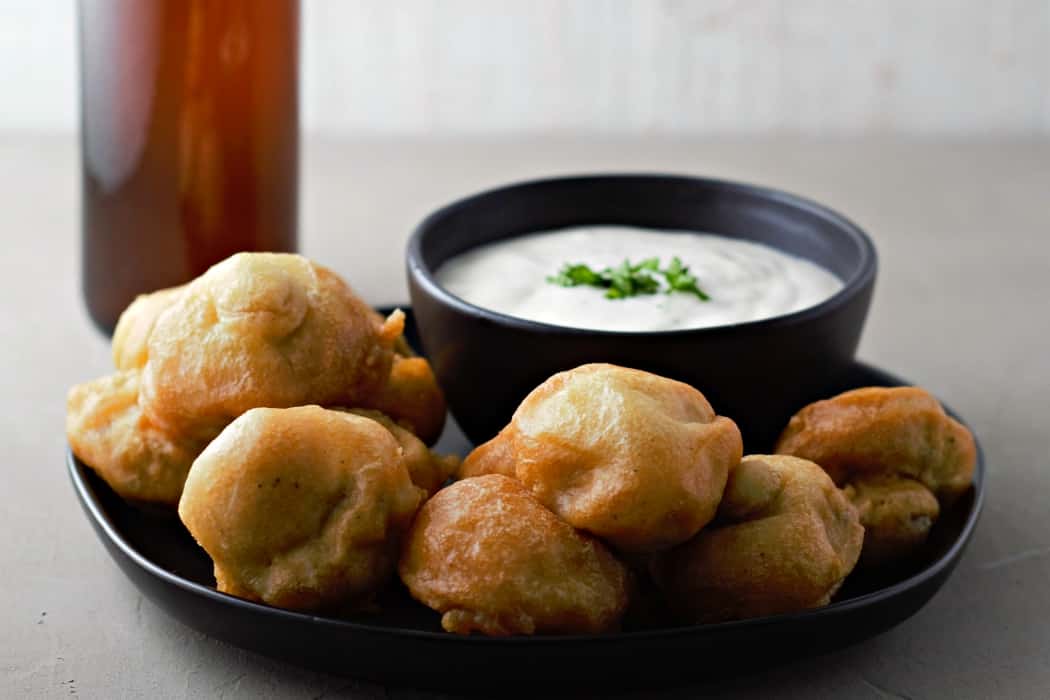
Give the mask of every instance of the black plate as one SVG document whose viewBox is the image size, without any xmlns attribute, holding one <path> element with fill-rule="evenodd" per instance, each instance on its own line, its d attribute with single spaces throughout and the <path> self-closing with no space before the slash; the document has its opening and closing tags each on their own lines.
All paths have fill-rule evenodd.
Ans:
<svg viewBox="0 0 1050 700">
<path fill-rule="evenodd" d="M 655 685 L 710 678 L 842 647 L 880 633 L 906 619 L 924 605 L 951 574 L 973 532 L 983 501 L 985 468 L 980 446 L 973 487 L 939 518 L 921 559 L 902 569 L 873 576 L 851 576 L 831 606 L 811 611 L 714 625 L 633 629 L 607 636 L 487 638 L 454 636 L 441 631 L 437 614 L 414 602 L 398 584 L 380 602 L 380 612 L 340 619 L 295 613 L 249 602 L 215 591 L 211 562 L 174 515 L 146 512 L 123 503 L 96 475 L 69 452 L 67 463 L 73 486 L 87 516 L 110 555 L 141 592 L 176 619 L 214 638 L 285 661 L 334 673 L 399 684 L 445 688 L 506 690 L 508 682 L 521 689 L 533 684 L 626 685 Z M 849 373 L 840 390 L 869 385 L 893 386 L 909 383 L 873 367 L 858 363 Z M 451 420 L 439 443 L 439 449 L 464 454 L 470 444 Z"/>
</svg>

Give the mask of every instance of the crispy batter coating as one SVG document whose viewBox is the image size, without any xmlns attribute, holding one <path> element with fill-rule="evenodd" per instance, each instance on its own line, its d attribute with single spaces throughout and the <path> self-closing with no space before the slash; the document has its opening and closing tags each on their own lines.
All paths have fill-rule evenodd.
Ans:
<svg viewBox="0 0 1050 700">
<path fill-rule="evenodd" d="M 175 438 L 151 422 L 142 412 L 138 403 L 140 370 L 126 370 L 75 386 L 68 393 L 66 426 L 67 438 L 75 454 L 102 477 L 116 493 L 126 500 L 172 506 L 177 505 L 187 473 L 194 459 L 205 446 L 201 442 Z"/>
<path fill-rule="evenodd" d="M 940 512 L 939 504 L 935 496 L 923 485 L 913 480 L 891 476 L 876 476 L 855 479 L 844 487 L 844 492 L 858 510 L 861 523 L 866 530 L 860 565 L 867 568 L 877 567 L 909 556 L 920 550 Z"/>
<path fill-rule="evenodd" d="M 433 444 L 442 432 L 447 412 L 445 400 L 429 362 L 422 357 L 406 357 L 399 355 L 394 358 L 386 385 L 372 398 L 367 399 L 367 405 L 380 411 L 407 425 L 425 444 Z"/>
<path fill-rule="evenodd" d="M 857 505 L 868 533 L 862 563 L 866 566 L 883 564 L 906 558 L 921 547 L 939 514 L 940 506 L 951 502 L 970 486 L 976 462 L 975 440 L 967 428 L 948 416 L 935 398 L 919 387 L 870 387 L 849 391 L 827 400 L 812 403 L 793 416 L 777 443 L 776 452 L 807 458 L 821 465 Z"/>
<path fill-rule="evenodd" d="M 512 439 L 508 436 L 509 428 L 503 430 L 498 436 L 480 445 L 471 451 L 462 462 L 456 474 L 456 479 L 464 479 L 491 474 L 499 474 L 512 478 L 516 478 L 516 461 L 515 450 Z"/>
<path fill-rule="evenodd" d="M 113 340 L 113 360 L 119 370 L 137 370 L 133 380 L 101 380 L 71 394 L 69 424 L 74 451 L 108 478 L 125 497 L 174 504 L 178 502 L 178 489 L 194 456 L 233 419 L 254 406 L 281 407 L 315 403 L 365 406 L 385 409 L 393 419 L 431 442 L 440 434 L 446 411 L 443 397 L 427 361 L 413 356 L 402 335 L 404 316 L 398 311 L 385 321 L 360 300 L 336 274 L 297 255 L 246 253 L 233 256 L 187 285 L 140 296 L 122 313 Z M 390 429 L 408 455 L 413 474 L 428 491 L 436 490 L 453 464 L 429 453 L 399 428 Z"/>
<path fill-rule="evenodd" d="M 937 400 L 923 389 L 916 387 L 869 387 L 846 392 L 835 397 L 808 405 L 792 417 L 777 443 L 775 451 L 808 459 L 821 465 L 841 487 L 856 476 L 893 474 L 917 480 L 941 498 L 950 498 L 964 492 L 971 483 L 976 461 L 976 448 L 972 434 L 962 425 L 947 415 Z"/>
<path fill-rule="evenodd" d="M 790 456 L 746 456 L 729 477 L 716 522 L 679 547 L 657 557 L 653 573 L 673 608 L 690 621 L 709 623 L 784 613 L 826 605 L 855 565 L 860 554 L 864 532 L 854 507 L 817 464 Z"/>
<path fill-rule="evenodd" d="M 152 293 L 139 295 L 121 314 L 114 331 L 112 341 L 112 354 L 116 370 L 140 369 L 144 367 L 148 358 L 148 339 L 160 314 L 173 304 L 186 286 L 185 285 L 156 291 Z"/>
<path fill-rule="evenodd" d="M 384 322 L 336 274 L 302 257 L 288 254 L 237 254 L 216 265 L 188 285 L 171 307 L 158 318 L 148 341 L 148 361 L 143 371 L 142 404 L 146 415 L 173 432 L 208 439 L 247 409 L 263 406 L 284 407 L 315 403 L 325 405 L 361 405 L 382 390 L 390 374 L 395 342 L 403 329 L 403 314 L 396 312 Z"/>
<path fill-rule="evenodd" d="M 463 634 L 478 632 L 489 635 L 598 633 L 617 629 L 628 602 L 628 571 L 598 540 L 579 533 L 548 510 L 517 481 L 501 475 L 488 475 L 457 482 L 438 492 L 420 510 L 408 536 L 399 567 L 401 577 L 414 597 L 442 614 L 442 625 L 447 631 Z"/>
<path fill-rule="evenodd" d="M 284 608 L 310 610 L 345 606 L 350 601 L 365 601 L 393 574 L 401 539 L 424 495 L 411 482 L 396 440 L 386 428 L 371 419 L 313 406 L 282 409 L 251 409 L 229 425 L 193 463 L 179 506 L 179 516 L 197 541 L 213 559 L 219 591 Z"/>
<path fill-rule="evenodd" d="M 467 457 L 460 474 L 507 473 L 512 462 L 515 476 L 548 507 L 573 526 L 587 531 L 626 552 L 650 552 L 665 549 L 689 539 L 714 516 L 729 471 L 739 462 L 743 442 L 734 421 L 716 415 L 704 396 L 689 385 L 642 371 L 605 364 L 589 364 L 552 376 L 529 394 L 515 412 L 511 422 L 498 436 Z"/>
<path fill-rule="evenodd" d="M 381 412 L 369 409 L 345 409 L 350 413 L 372 419 L 384 426 L 394 437 L 401 447 L 404 460 L 413 484 L 425 491 L 428 498 L 435 493 L 452 475 L 457 469 L 461 460 L 455 455 L 440 455 L 428 449 L 424 443 L 408 429 L 400 425 Z"/>
</svg>

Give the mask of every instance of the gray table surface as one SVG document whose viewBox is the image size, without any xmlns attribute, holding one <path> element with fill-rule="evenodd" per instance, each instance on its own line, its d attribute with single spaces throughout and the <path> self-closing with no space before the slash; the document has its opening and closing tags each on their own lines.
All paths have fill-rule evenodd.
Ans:
<svg viewBox="0 0 1050 700">
<path fill-rule="evenodd" d="M 306 141 L 302 225 L 303 252 L 343 272 L 366 297 L 376 303 L 405 301 L 402 248 L 411 226 L 437 204 L 484 187 L 525 177 L 577 171 L 658 170 L 711 174 L 783 187 L 822 201 L 852 217 L 873 235 L 881 256 L 880 278 L 859 356 L 932 389 L 970 420 L 984 445 L 990 470 L 987 506 L 973 542 L 956 572 L 937 596 L 913 618 L 875 639 L 827 656 L 725 682 L 682 689 L 668 694 L 784 698 L 1050 698 L 1050 300 L 1050 142 L 980 142 L 752 140 L 704 141 L 549 139 L 426 143 Z M 64 395 L 69 385 L 109 372 L 108 344 L 86 319 L 79 293 L 78 157 L 72 136 L 0 134 L 0 219 L 4 227 L 0 270 L 3 462 L 0 555 L 0 697 L 432 697 L 427 693 L 320 675 L 261 658 L 206 638 L 174 621 L 141 597 L 104 552 L 74 499 L 63 466 Z"/>
</svg>

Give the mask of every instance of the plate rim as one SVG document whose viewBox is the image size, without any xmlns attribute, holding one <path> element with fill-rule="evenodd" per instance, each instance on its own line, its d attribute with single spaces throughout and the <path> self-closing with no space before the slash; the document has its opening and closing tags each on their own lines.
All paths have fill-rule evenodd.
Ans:
<svg viewBox="0 0 1050 700">
<path fill-rule="evenodd" d="M 730 629 L 760 628 L 772 624 L 807 622 L 810 618 L 842 615 L 917 588 L 954 566 L 971 539 L 982 513 L 985 494 L 986 467 L 982 444 L 974 433 L 977 457 L 972 485 L 974 493 L 973 501 L 959 535 L 942 555 L 919 571 L 901 581 L 858 596 L 813 609 L 718 623 L 685 625 L 603 634 L 571 635 L 517 635 L 502 637 L 478 635 L 461 635 L 348 620 L 283 609 L 243 599 L 190 580 L 165 569 L 133 547 L 119 532 L 86 479 L 87 466 L 77 459 L 67 441 L 65 453 L 67 470 L 78 500 L 90 521 L 129 560 L 145 572 L 169 585 L 219 604 L 230 605 L 258 614 L 275 616 L 296 623 L 319 624 L 352 633 L 406 637 L 422 641 L 472 645 L 538 645 L 613 644 L 662 640 Z M 895 375 L 866 362 L 857 360 L 853 363 L 890 385 L 911 385 Z M 973 431 L 962 417 L 942 402 L 946 412 Z"/>
</svg>

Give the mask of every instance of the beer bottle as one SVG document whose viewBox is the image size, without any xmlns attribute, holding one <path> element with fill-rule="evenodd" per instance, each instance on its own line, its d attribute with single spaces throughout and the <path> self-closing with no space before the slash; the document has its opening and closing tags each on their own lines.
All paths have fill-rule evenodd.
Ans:
<svg viewBox="0 0 1050 700">
<path fill-rule="evenodd" d="M 110 332 L 122 310 L 137 294 L 186 282 L 237 251 L 294 251 L 297 245 L 299 0 L 80 0 L 83 291 L 90 315 L 100 327 Z"/>
</svg>

